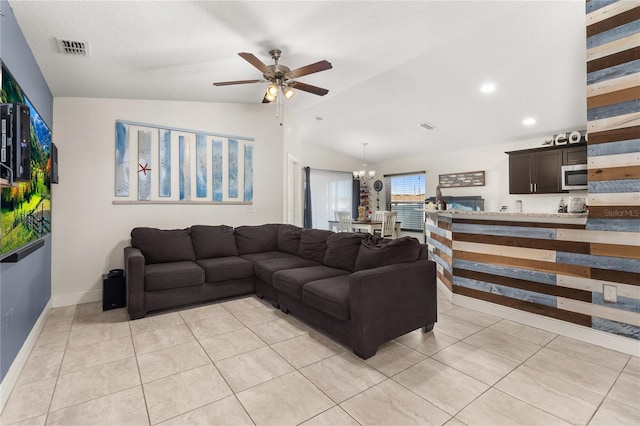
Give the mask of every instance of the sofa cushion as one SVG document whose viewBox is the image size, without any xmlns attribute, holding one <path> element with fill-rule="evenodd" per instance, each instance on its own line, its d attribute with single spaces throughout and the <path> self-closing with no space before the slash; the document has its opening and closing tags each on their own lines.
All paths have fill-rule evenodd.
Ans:
<svg viewBox="0 0 640 426">
<path fill-rule="evenodd" d="M 344 275 L 336 277 L 310 282 L 303 286 L 302 299 L 305 303 L 329 315 L 341 320 L 346 320 L 350 318 L 349 299 L 349 275 Z"/>
<path fill-rule="evenodd" d="M 254 270 L 255 276 L 264 282 L 272 285 L 272 277 L 275 272 L 288 269 L 301 268 L 320 265 L 319 263 L 296 256 L 291 256 L 289 257 L 281 257 L 261 260 L 254 263 Z"/>
<path fill-rule="evenodd" d="M 151 291 L 198 285 L 203 285 L 205 278 L 205 270 L 192 261 L 180 261 L 176 262 L 162 263 L 147 265 L 144 272 L 145 287 L 145 291 Z"/>
<path fill-rule="evenodd" d="M 222 257 L 196 260 L 196 263 L 205 270 L 205 280 L 207 283 L 211 283 L 229 280 L 247 278 L 253 276 L 254 272 L 253 262 L 236 256 L 232 256 L 228 257 Z"/>
<path fill-rule="evenodd" d="M 204 259 L 238 255 L 233 227 L 223 225 L 215 226 L 197 225 L 191 226 L 191 236 L 193 246 L 197 259 Z"/>
<path fill-rule="evenodd" d="M 278 224 L 264 224 L 266 225 L 252 226 L 242 226 L 235 228 L 235 235 L 237 248 L 240 255 L 244 254 L 257 253 L 271 251 L 277 251 L 277 240 Z"/>
<path fill-rule="evenodd" d="M 139 249 L 145 257 L 146 264 L 195 260 L 195 254 L 191 240 L 190 229 L 161 230 L 156 228 L 138 227 L 131 230 L 131 245 Z"/>
<path fill-rule="evenodd" d="M 416 261 L 420 254 L 420 244 L 418 240 L 412 237 L 403 237 L 395 240 L 382 239 L 374 243 L 367 241 L 363 241 L 360 247 L 355 266 L 356 271 L 399 263 L 410 262 Z"/>
<path fill-rule="evenodd" d="M 294 255 L 298 255 L 301 235 L 302 228 L 298 227 L 294 225 L 286 224 L 282 224 L 278 226 L 277 243 L 277 248 L 279 251 Z"/>
<path fill-rule="evenodd" d="M 272 279 L 274 287 L 298 299 L 302 299 L 302 289 L 305 284 L 310 282 L 332 277 L 349 274 L 349 272 L 343 270 L 321 265 L 317 266 L 283 270 L 275 272 Z"/>
<path fill-rule="evenodd" d="M 258 261 L 263 260 L 275 258 L 290 258 L 292 257 L 299 258 L 299 256 L 285 253 L 278 251 L 267 251 L 269 252 L 258 253 L 246 254 L 239 256 L 242 258 L 250 261 L 254 263 Z"/>
<path fill-rule="evenodd" d="M 318 262 L 322 262 L 327 248 L 326 241 L 328 237 L 334 234 L 332 231 L 315 229 L 303 229 L 301 232 L 301 237 L 299 250 L 298 254 L 305 259 L 312 260 Z"/>
<path fill-rule="evenodd" d="M 361 243 L 365 234 L 344 232 L 340 233 L 336 233 L 328 237 L 326 241 L 327 248 L 322 264 L 341 269 L 352 272 L 355 270 L 355 264 L 360 248 Z"/>
</svg>

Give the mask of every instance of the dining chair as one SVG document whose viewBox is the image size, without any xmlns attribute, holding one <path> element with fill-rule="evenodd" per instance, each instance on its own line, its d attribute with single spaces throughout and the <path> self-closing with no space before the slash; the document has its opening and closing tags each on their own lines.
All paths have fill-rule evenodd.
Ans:
<svg viewBox="0 0 640 426">
<path fill-rule="evenodd" d="M 382 222 L 383 220 L 385 211 L 375 211 L 373 216 L 373 220 L 377 222 Z"/>
<path fill-rule="evenodd" d="M 336 211 L 335 213 L 338 224 L 338 232 L 352 232 L 352 220 L 351 213 L 347 211 Z"/>
<path fill-rule="evenodd" d="M 395 239 L 396 237 L 395 228 L 396 226 L 397 212 L 384 212 L 382 223 L 381 232 L 381 237 Z"/>
</svg>

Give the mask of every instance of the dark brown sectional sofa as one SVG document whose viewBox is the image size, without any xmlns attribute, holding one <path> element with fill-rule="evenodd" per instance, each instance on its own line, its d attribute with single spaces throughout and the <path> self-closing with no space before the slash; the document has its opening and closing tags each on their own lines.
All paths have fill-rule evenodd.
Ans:
<svg viewBox="0 0 640 426">
<path fill-rule="evenodd" d="M 427 259 L 427 249 L 414 238 L 407 237 L 389 240 L 358 233 L 336 233 L 324 230 L 304 229 L 283 223 L 240 227 L 196 225 L 182 230 L 164 230 L 152 228 L 134 228 L 131 233 L 131 246 L 124 249 L 128 312 L 131 319 L 142 318 L 149 312 L 254 293 L 269 300 L 275 306 L 332 335 L 339 341 L 351 347 L 358 356 L 365 359 L 374 355 L 380 344 L 419 328 L 429 332 L 437 320 L 436 276 L 435 263 Z"/>
</svg>

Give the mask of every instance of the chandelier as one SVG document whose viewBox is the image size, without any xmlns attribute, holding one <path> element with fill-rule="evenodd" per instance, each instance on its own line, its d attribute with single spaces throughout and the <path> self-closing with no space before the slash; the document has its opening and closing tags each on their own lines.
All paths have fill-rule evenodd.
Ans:
<svg viewBox="0 0 640 426">
<path fill-rule="evenodd" d="M 351 172 L 353 173 L 354 179 L 358 179 L 365 183 L 367 182 L 375 176 L 375 170 L 367 170 L 366 155 L 366 146 L 369 145 L 365 142 L 366 143 L 362 143 L 363 147 L 363 161 L 362 166 L 364 167 L 360 170 Z"/>
</svg>

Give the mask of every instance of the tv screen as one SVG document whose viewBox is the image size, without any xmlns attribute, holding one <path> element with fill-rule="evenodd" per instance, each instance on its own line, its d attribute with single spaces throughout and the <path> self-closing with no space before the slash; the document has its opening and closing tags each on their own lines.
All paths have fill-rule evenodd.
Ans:
<svg viewBox="0 0 640 426">
<path fill-rule="evenodd" d="M 51 196 L 50 192 L 51 176 L 51 132 L 9 71 L 2 63 L 2 82 L 1 103 L 17 103 L 27 105 L 30 111 L 30 146 L 31 162 L 30 166 L 31 177 L 29 181 L 17 183 L 10 187 L 2 188 L 0 203 L 0 258 L 4 258 L 17 251 L 21 248 L 50 233 L 51 227 Z"/>
</svg>

